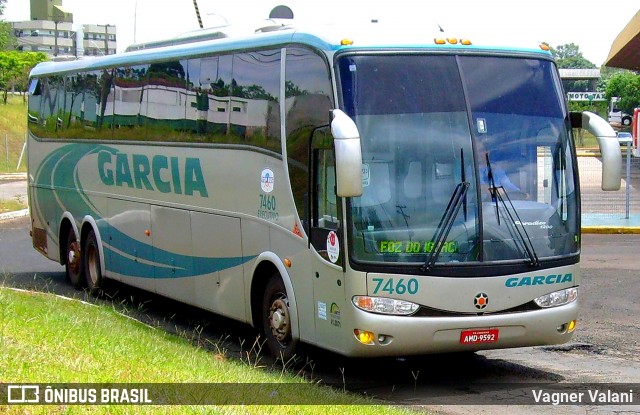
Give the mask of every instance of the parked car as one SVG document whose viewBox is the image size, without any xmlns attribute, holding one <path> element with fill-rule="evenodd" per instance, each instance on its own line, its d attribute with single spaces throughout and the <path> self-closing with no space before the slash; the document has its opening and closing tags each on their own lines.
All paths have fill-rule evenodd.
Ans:
<svg viewBox="0 0 640 415">
<path fill-rule="evenodd" d="M 632 141 L 632 134 L 628 132 L 617 132 L 616 134 L 620 145 L 626 145 L 627 143 Z"/>
</svg>

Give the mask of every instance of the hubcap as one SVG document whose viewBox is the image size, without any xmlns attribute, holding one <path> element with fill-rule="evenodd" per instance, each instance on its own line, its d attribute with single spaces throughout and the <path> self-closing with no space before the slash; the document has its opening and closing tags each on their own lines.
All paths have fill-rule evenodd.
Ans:
<svg viewBox="0 0 640 415">
<path fill-rule="evenodd" d="M 92 283 L 96 284 L 98 279 L 98 266 L 97 251 L 92 245 L 86 254 L 89 266 L 88 269 L 88 274 L 90 278 Z"/>
<path fill-rule="evenodd" d="M 68 262 L 69 266 L 74 273 L 78 272 L 80 264 L 80 256 L 79 245 L 76 240 L 69 245 L 68 252 Z"/>
<path fill-rule="evenodd" d="M 284 341 L 289 336 L 289 322 L 288 309 L 286 303 L 286 299 L 276 299 L 273 303 L 270 309 L 270 315 L 269 317 L 272 334 L 280 342 Z"/>
</svg>

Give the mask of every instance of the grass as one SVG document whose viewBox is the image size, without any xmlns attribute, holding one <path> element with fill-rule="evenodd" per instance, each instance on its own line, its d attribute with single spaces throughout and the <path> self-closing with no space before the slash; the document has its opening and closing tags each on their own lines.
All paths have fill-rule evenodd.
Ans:
<svg viewBox="0 0 640 415">
<path fill-rule="evenodd" d="M 9 95 L 7 106 L 0 102 L 0 173 L 13 172 L 19 171 L 26 172 L 26 160 L 24 157 L 18 170 L 16 168 L 25 140 L 27 126 L 26 119 L 27 104 L 23 102 L 23 97 L 19 95 Z M 7 144 L 9 149 L 7 162 Z"/>
<path fill-rule="evenodd" d="M 20 291 L 0 287 L 0 383 L 229 383 L 286 385 L 288 394 L 300 394 L 301 402 L 319 402 L 323 405 L 262 405 L 196 406 L 64 405 L 30 406 L 24 405 L 0 406 L 0 413 L 13 414 L 126 414 L 130 413 L 143 414 L 163 413 L 168 414 L 199 413 L 244 414 L 410 414 L 409 410 L 382 405 L 375 405 L 371 400 L 312 383 L 283 368 L 271 370 L 261 367 L 257 357 L 249 357 L 243 361 L 227 358 L 221 348 L 210 350 L 198 346 L 186 339 L 146 325 L 125 316 L 108 306 L 90 304 L 49 294 Z M 285 384 L 303 382 L 302 386 L 290 387 Z M 226 392 L 234 393 L 233 387 Z M 241 402 L 240 397 L 233 402 Z"/>
<path fill-rule="evenodd" d="M 0 213 L 11 212 L 20 210 L 28 208 L 27 204 L 17 200 L 0 200 Z"/>
</svg>

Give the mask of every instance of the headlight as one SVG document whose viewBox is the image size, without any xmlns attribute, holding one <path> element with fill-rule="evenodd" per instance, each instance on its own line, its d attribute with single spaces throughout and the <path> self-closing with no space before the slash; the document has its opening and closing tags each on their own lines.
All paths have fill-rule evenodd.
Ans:
<svg viewBox="0 0 640 415">
<path fill-rule="evenodd" d="M 408 301 L 386 298 L 380 297 L 358 296 L 354 296 L 352 300 L 353 304 L 358 308 L 365 311 L 382 314 L 399 315 L 410 315 L 418 311 L 419 305 Z"/>
<path fill-rule="evenodd" d="M 578 288 L 574 287 L 558 291 L 548 294 L 539 297 L 534 300 L 537 305 L 541 307 L 546 308 L 560 306 L 570 303 L 577 300 L 578 294 Z"/>
</svg>

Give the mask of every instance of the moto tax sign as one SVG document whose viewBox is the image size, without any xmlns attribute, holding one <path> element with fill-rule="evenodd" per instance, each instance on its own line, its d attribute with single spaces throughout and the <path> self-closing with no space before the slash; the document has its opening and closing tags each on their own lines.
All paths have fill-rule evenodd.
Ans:
<svg viewBox="0 0 640 415">
<path fill-rule="evenodd" d="M 606 97 L 604 92 L 568 92 L 567 97 L 569 101 L 586 101 L 590 102 L 595 101 L 606 101 Z"/>
</svg>

